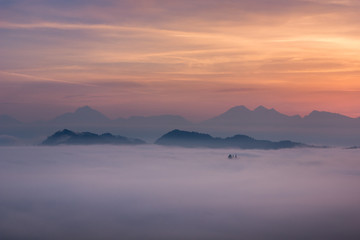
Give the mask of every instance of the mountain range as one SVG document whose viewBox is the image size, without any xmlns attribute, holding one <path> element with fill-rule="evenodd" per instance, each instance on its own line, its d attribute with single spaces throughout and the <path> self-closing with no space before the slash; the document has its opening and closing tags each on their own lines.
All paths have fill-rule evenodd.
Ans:
<svg viewBox="0 0 360 240">
<path fill-rule="evenodd" d="M 228 148 L 251 149 L 266 149 L 264 150 L 275 149 L 291 148 L 300 147 L 310 147 L 310 146 L 300 143 L 285 140 L 285 141 L 274 142 L 267 140 L 258 140 L 253 138 L 246 135 L 235 135 L 231 137 L 223 138 L 215 138 L 208 134 L 201 133 L 195 132 L 183 131 L 176 129 L 164 135 L 157 140 L 155 144 L 167 146 L 173 146 L 188 147 L 192 148 L 196 147 L 215 148 Z"/>
<path fill-rule="evenodd" d="M 207 134 L 180 130 L 176 129 L 169 132 L 160 137 L 155 143 L 158 145 L 183 147 L 200 148 L 227 148 L 250 149 L 265 149 L 263 150 L 303 147 L 311 147 L 311 146 L 300 143 L 289 141 L 288 140 L 284 141 L 275 142 L 267 140 L 258 140 L 245 135 L 234 135 L 233 137 L 221 138 L 215 138 Z M 109 133 L 99 134 L 88 132 L 76 132 L 66 129 L 59 131 L 48 137 L 42 143 L 42 145 L 52 146 L 57 145 L 88 145 L 101 144 L 124 145 L 133 145 L 146 144 L 146 142 L 140 139 L 134 139 L 122 136 L 116 136 Z"/>
<path fill-rule="evenodd" d="M 142 138 L 148 141 L 153 141 L 166 132 L 176 129 L 204 132 L 221 137 L 228 136 L 235 133 L 239 133 L 249 135 L 256 138 L 277 140 L 288 139 L 299 142 L 305 142 L 313 144 L 352 145 L 360 145 L 360 118 L 352 118 L 341 114 L 322 111 L 313 111 L 309 114 L 303 117 L 298 115 L 290 116 L 271 109 L 260 106 L 253 110 L 248 109 L 244 106 L 237 106 L 230 109 L 219 115 L 201 122 L 191 122 L 181 116 L 175 115 L 135 116 L 124 118 L 111 119 L 100 112 L 88 106 L 84 106 L 79 108 L 73 112 L 66 113 L 47 121 L 28 123 L 21 122 L 10 116 L 4 115 L 0 115 L 0 135 L 6 135 L 21 138 L 25 138 L 40 139 L 40 137 L 46 136 L 60 128 L 67 128 L 79 131 L 108 132 L 112 132 L 116 134 Z"/>
<path fill-rule="evenodd" d="M 245 124 L 267 124 L 272 123 L 277 124 L 292 121 L 295 123 L 324 122 L 337 122 L 340 124 L 345 123 L 360 123 L 360 118 L 352 118 L 341 114 L 315 110 L 303 117 L 299 115 L 290 116 L 279 112 L 272 108 L 270 109 L 260 106 L 252 110 L 251 110 L 244 106 L 236 106 L 219 115 L 204 121 L 196 123 L 191 122 L 179 115 L 167 115 L 169 114 L 150 116 L 132 116 L 128 118 L 117 118 L 112 120 L 100 112 L 88 106 L 83 106 L 72 112 L 65 113 L 47 121 L 41 121 L 42 124 L 69 124 L 73 125 L 80 124 L 87 124 L 98 125 L 114 123 L 113 124 L 119 123 L 122 124 L 126 123 L 135 124 L 155 125 L 170 124 L 205 124 L 203 125 L 226 124 L 236 125 Z M 8 115 L 0 115 L 0 124 L 4 125 L 19 124 L 24 123 Z"/>
<path fill-rule="evenodd" d="M 303 119 L 299 115 L 291 116 L 286 115 L 278 112 L 274 109 L 268 109 L 262 106 L 260 106 L 253 110 L 254 111 L 250 110 L 244 106 L 238 106 L 230 109 L 224 113 L 218 116 L 212 118 L 203 122 L 205 124 L 209 125 L 224 124 L 228 125 L 228 124 L 232 125 L 247 124 L 264 124 L 274 123 L 279 124 L 288 121 L 297 121 Z"/>
<path fill-rule="evenodd" d="M 42 142 L 42 145 L 51 145 L 49 146 L 58 145 L 84 145 L 103 144 L 126 145 L 134 145 L 145 144 L 146 142 L 142 140 L 138 139 L 133 139 L 122 136 L 115 136 L 109 133 L 105 133 L 100 135 L 94 133 L 88 132 L 83 132 L 77 133 L 66 129 L 55 133 Z"/>
</svg>

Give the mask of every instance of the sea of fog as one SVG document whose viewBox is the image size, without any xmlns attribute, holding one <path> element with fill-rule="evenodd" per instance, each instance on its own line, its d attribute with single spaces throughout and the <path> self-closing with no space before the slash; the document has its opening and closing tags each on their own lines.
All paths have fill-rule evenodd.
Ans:
<svg viewBox="0 0 360 240">
<path fill-rule="evenodd" d="M 226 150 L 173 148 L 147 145 L 130 147 L 116 146 L 70 146 L 48 147 L 33 146 L 17 147 L 0 147 L 0 239 L 53 239 L 125 239 L 158 240 L 195 239 L 199 240 L 282 239 L 360 239 L 360 150 L 330 149 L 298 149 L 269 151 L 259 150 Z M 237 154 L 237 159 L 227 159 L 228 153 Z"/>
</svg>

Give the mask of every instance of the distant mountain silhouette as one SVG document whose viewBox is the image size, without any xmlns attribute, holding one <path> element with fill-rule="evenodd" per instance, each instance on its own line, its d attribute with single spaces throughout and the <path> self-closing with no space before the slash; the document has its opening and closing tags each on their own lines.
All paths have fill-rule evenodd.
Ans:
<svg viewBox="0 0 360 240">
<path fill-rule="evenodd" d="M 21 124 L 21 122 L 14 118 L 10 116 L 6 115 L 0 115 L 0 124 L 3 125 L 19 124 Z"/>
<path fill-rule="evenodd" d="M 220 148 L 229 148 L 252 149 L 280 149 L 285 148 L 306 147 L 310 147 L 310 146 L 300 143 L 293 142 L 289 141 L 284 141 L 274 142 L 266 140 L 257 140 L 248 136 L 244 135 L 236 135 L 232 137 L 224 138 L 215 138 L 208 134 L 201 133 L 195 132 L 183 131 L 176 129 L 164 135 L 157 140 L 154 144 L 169 146 L 193 147 Z"/>
<path fill-rule="evenodd" d="M 61 115 L 50 121 L 49 122 L 49 123 L 62 124 L 105 124 L 110 122 L 110 119 L 108 118 L 100 112 L 96 110 L 95 110 L 88 106 L 78 108 L 75 112 L 70 113 L 66 113 Z"/>
<path fill-rule="evenodd" d="M 267 108 L 261 105 L 252 111 L 244 106 L 236 106 L 219 115 L 204 121 L 196 123 L 191 122 L 180 116 L 174 115 L 140 116 L 134 116 L 127 118 L 110 119 L 100 112 L 88 106 L 79 108 L 73 112 L 63 114 L 49 121 L 41 121 L 29 123 L 22 123 L 11 117 L 6 115 L 0 116 L 0 135 L 6 135 L 13 136 L 20 139 L 25 138 L 39 139 L 40 136 L 48 135 L 60 128 L 64 128 L 73 129 L 79 132 L 88 131 L 120 133 L 129 136 L 138 136 L 149 141 L 155 141 L 160 135 L 173 129 L 194 130 L 200 132 L 205 132 L 222 137 L 231 135 L 235 132 L 240 132 L 258 139 L 272 139 L 278 141 L 282 139 L 289 139 L 299 142 L 304 142 L 321 145 L 326 144 L 346 146 L 360 144 L 360 118 L 353 118 L 336 113 L 315 110 L 302 118 L 298 115 L 290 116 L 279 112 L 272 108 Z"/>
<path fill-rule="evenodd" d="M 137 135 L 141 134 L 145 138 L 149 136 L 153 139 L 157 137 L 162 133 L 178 127 L 185 127 L 193 124 L 181 116 L 173 115 L 140 116 L 134 116 L 127 118 L 119 118 L 112 120 L 108 118 L 100 112 L 87 106 L 76 109 L 78 110 L 72 113 L 66 113 L 57 117 L 54 119 L 49 121 L 42 125 L 56 126 L 57 130 L 59 126 L 66 128 L 75 129 L 79 131 L 83 131 L 90 128 L 94 131 L 100 131 L 121 132 L 130 135 Z"/>
<path fill-rule="evenodd" d="M 304 120 L 307 121 L 316 121 L 327 122 L 329 121 L 334 122 L 338 122 L 339 124 L 344 123 L 353 122 L 358 120 L 358 119 L 347 117 L 349 116 L 342 115 L 337 113 L 333 113 L 324 111 L 320 111 L 314 110 L 308 115 L 304 117 Z"/>
<path fill-rule="evenodd" d="M 356 123 L 360 124 L 360 118 L 352 118 L 341 114 L 315 110 L 310 113 L 302 118 L 299 115 L 289 116 L 281 113 L 272 108 L 270 109 L 260 106 L 253 110 L 250 110 L 244 106 L 238 106 L 230 109 L 222 114 L 201 123 L 207 125 L 211 125 L 228 124 L 242 126 L 245 124 L 255 125 L 260 124 L 263 126 L 284 124 L 291 126 L 297 125 L 297 126 L 322 123 L 330 123 L 339 125 L 351 123 Z"/>
<path fill-rule="evenodd" d="M 100 135 L 88 132 L 76 133 L 67 129 L 57 132 L 50 136 L 44 141 L 43 140 L 42 145 L 59 145 L 63 144 L 70 145 L 80 145 L 103 144 L 114 144 L 118 145 L 122 144 L 127 145 L 146 144 L 143 140 L 137 139 L 133 139 L 121 136 L 115 136 L 109 133 L 105 133 Z"/>
<path fill-rule="evenodd" d="M 282 123 L 286 121 L 293 121 L 301 119 L 300 115 L 290 116 L 278 112 L 274 109 L 268 109 L 262 106 L 260 106 L 253 110 L 254 111 L 250 110 L 244 106 L 237 106 L 230 109 L 224 113 L 220 115 L 205 121 L 201 124 L 208 125 L 215 125 L 222 124 L 232 125 L 253 124 L 251 125 L 258 124 L 277 124 Z"/>
<path fill-rule="evenodd" d="M 336 113 L 315 110 L 303 117 L 298 115 L 290 116 L 280 113 L 274 109 L 270 109 L 260 106 L 254 110 L 250 110 L 243 106 L 238 106 L 232 108 L 225 112 L 217 116 L 198 124 L 196 130 L 224 136 L 240 131 L 245 134 L 253 136 L 259 139 L 269 138 L 278 140 L 283 139 L 291 139 L 300 142 L 307 142 L 313 144 L 349 145 L 360 144 L 360 118 L 353 118 Z"/>
</svg>

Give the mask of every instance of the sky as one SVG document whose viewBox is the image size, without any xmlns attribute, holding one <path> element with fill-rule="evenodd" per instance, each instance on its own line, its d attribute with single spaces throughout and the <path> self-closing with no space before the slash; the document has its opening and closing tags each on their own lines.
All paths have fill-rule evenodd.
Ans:
<svg viewBox="0 0 360 240">
<path fill-rule="evenodd" d="M 23 120 L 49 119 L 64 112 L 74 111 L 77 107 L 88 105 L 101 111 L 111 118 L 135 115 L 178 114 L 192 120 L 203 120 L 221 113 L 236 105 L 244 105 L 252 109 L 261 104 L 284 113 L 306 115 L 314 109 L 340 113 L 354 117 L 360 117 L 360 71 L 359 22 L 360 2 L 356 0 L 187 0 L 180 1 L 149 0 L 0 0 L 0 114 L 8 114 Z"/>
</svg>

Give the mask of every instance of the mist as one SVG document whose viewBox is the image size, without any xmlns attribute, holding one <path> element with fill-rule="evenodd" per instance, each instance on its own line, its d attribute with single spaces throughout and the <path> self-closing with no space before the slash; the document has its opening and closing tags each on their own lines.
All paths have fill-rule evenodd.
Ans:
<svg viewBox="0 0 360 240">
<path fill-rule="evenodd" d="M 208 149 L 188 149 L 146 145 L 142 146 L 70 146 L 42 147 L 38 146 L 0 147 L 0 239 L 178 239 L 360 239 L 360 190 L 359 186 L 360 174 L 359 150 L 329 149 L 250 150 Z M 228 159 L 228 154 L 237 154 L 238 158 Z"/>
</svg>

